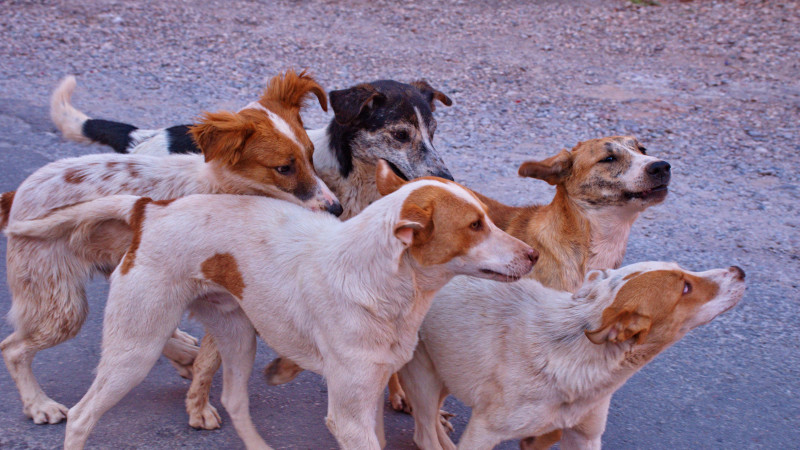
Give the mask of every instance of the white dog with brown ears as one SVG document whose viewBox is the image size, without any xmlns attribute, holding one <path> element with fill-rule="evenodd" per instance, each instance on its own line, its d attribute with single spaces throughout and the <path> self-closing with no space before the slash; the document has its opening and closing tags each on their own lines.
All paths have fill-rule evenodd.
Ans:
<svg viewBox="0 0 800 450">
<path fill-rule="evenodd" d="M 509 285 L 462 277 L 454 280 L 438 293 L 420 331 L 420 340 L 413 359 L 400 372 L 402 384 L 413 407 L 415 423 L 414 441 L 422 450 L 455 449 L 438 414 L 443 401 L 450 393 L 472 408 L 472 416 L 459 442 L 458 449 L 490 449 L 504 440 L 524 438 L 521 449 L 546 449 L 560 439 L 564 449 L 599 449 L 612 394 L 649 361 L 693 329 L 706 323 L 740 302 L 745 289 L 744 272 L 736 266 L 697 273 L 684 270 L 672 263 L 649 262 L 630 265 L 616 270 L 589 271 L 581 288 L 574 294 L 545 288 L 539 282 L 528 279 Z"/>
<path fill-rule="evenodd" d="M 306 98 L 315 94 L 323 109 L 327 109 L 327 95 L 310 75 L 290 71 L 272 79 L 259 102 L 259 108 L 249 108 L 236 113 L 222 112 L 206 114 L 202 122 L 192 128 L 193 136 L 204 149 L 204 154 L 164 156 L 101 154 L 65 159 L 51 163 L 30 175 L 15 192 L 4 193 L 0 202 L 0 226 L 42 217 L 60 208 L 114 194 L 143 195 L 162 200 L 198 193 L 213 194 L 219 193 L 270 196 L 298 204 L 307 208 L 341 214 L 342 206 L 315 172 L 312 162 L 313 145 L 303 129 L 300 111 Z M 76 230 L 67 230 L 46 240 L 19 235 L 9 235 L 7 251 L 7 273 L 12 302 L 9 318 L 16 330 L 0 344 L 6 365 L 19 390 L 25 414 L 38 424 L 61 422 L 68 409 L 48 397 L 35 379 L 31 366 L 36 353 L 72 338 L 80 329 L 88 312 L 84 285 L 95 273 L 109 274 L 119 264 L 134 235 L 126 221 L 109 220 Z M 194 339 L 180 332 L 164 348 L 165 355 L 188 377 L 197 350 Z M 80 113 L 60 116 L 68 121 Z"/>
<path fill-rule="evenodd" d="M 499 230 L 487 216 L 486 207 L 469 191 L 453 182 L 433 177 L 404 183 L 385 162 L 378 167 L 377 188 L 386 195 L 346 222 L 283 202 L 251 196 L 191 196 L 155 205 L 148 199 L 128 196 L 109 197 L 55 211 L 44 219 L 10 224 L 6 233 L 47 238 L 51 233 L 90 227 L 98 221 L 124 220 L 134 229 L 133 245 L 112 275 L 104 325 L 103 349 L 96 379 L 83 399 L 69 411 L 65 443 L 67 449 L 82 448 L 99 417 L 146 377 L 185 311 L 189 308 L 214 337 L 222 355 L 224 376 L 222 401 L 247 448 L 268 448 L 251 422 L 246 388 L 254 360 L 256 331 L 273 349 L 325 377 L 329 392 L 327 426 L 344 449 L 377 449 L 383 446 L 382 393 L 389 376 L 411 358 L 418 339 L 418 330 L 437 290 L 458 273 L 502 281 L 515 281 L 530 271 L 538 255 L 531 247 Z"/>
</svg>

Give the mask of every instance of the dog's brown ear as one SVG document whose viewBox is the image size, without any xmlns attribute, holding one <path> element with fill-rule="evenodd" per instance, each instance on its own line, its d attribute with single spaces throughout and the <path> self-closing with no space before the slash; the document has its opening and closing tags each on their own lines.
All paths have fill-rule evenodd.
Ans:
<svg viewBox="0 0 800 450">
<path fill-rule="evenodd" d="M 532 161 L 524 162 L 519 168 L 518 172 L 521 177 L 529 177 L 543 180 L 552 185 L 556 185 L 562 182 L 569 175 L 572 164 L 572 157 L 570 152 L 564 149 L 556 155 L 541 161 Z"/>
<path fill-rule="evenodd" d="M 355 123 L 357 120 L 365 118 L 373 109 L 375 105 L 386 101 L 385 95 L 377 91 L 375 87 L 369 84 L 361 84 L 347 89 L 330 91 L 330 100 L 336 122 L 342 125 L 349 125 Z"/>
<path fill-rule="evenodd" d="M 401 178 L 394 172 L 386 161 L 382 159 L 379 159 L 376 172 L 376 185 L 379 192 L 383 197 L 394 192 L 404 185 L 407 182 Z"/>
<path fill-rule="evenodd" d="M 595 344 L 602 344 L 607 342 L 614 343 L 622 343 L 632 338 L 636 338 L 636 344 L 642 343 L 650 330 L 652 323 L 651 318 L 633 311 L 626 310 L 620 311 L 612 307 L 604 309 L 602 322 L 599 328 L 595 330 L 585 330 L 585 333 L 589 340 Z"/>
<path fill-rule="evenodd" d="M 328 101 L 327 96 L 323 88 L 315 81 L 313 77 L 304 70 L 299 75 L 292 69 L 288 69 L 285 74 L 275 76 L 270 80 L 266 89 L 260 100 L 262 104 L 272 101 L 276 101 L 288 109 L 298 111 L 303 108 L 305 100 L 311 94 L 316 96 L 322 109 L 328 111 Z"/>
<path fill-rule="evenodd" d="M 224 112 L 211 113 L 207 112 L 198 124 L 191 127 L 190 131 L 195 141 L 203 152 L 206 162 L 217 160 L 230 165 L 236 164 L 241 156 L 241 152 L 247 140 L 255 131 L 255 125 L 236 113 Z"/>
<path fill-rule="evenodd" d="M 446 106 L 451 106 L 453 102 L 449 97 L 440 91 L 434 88 L 425 80 L 423 79 L 409 83 L 418 89 L 427 100 L 429 103 L 431 111 L 435 111 L 436 106 L 434 100 L 437 100 Z"/>
<path fill-rule="evenodd" d="M 432 214 L 429 210 L 417 204 L 407 200 L 401 211 L 400 219 L 396 225 L 394 232 L 396 237 L 403 242 L 404 246 L 409 246 L 413 243 L 414 239 L 421 236 L 420 232 L 426 229 L 430 223 Z"/>
</svg>

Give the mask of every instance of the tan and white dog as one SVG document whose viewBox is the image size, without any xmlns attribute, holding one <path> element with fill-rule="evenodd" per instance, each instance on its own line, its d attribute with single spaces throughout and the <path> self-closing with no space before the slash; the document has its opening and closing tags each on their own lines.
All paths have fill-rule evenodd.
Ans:
<svg viewBox="0 0 800 450">
<path fill-rule="evenodd" d="M 536 281 L 528 279 L 509 285 L 462 277 L 453 280 L 437 294 L 420 330 L 420 340 L 413 359 L 400 372 L 405 391 L 414 408 L 415 442 L 422 449 L 455 449 L 440 421 L 439 408 L 449 393 L 472 407 L 472 416 L 457 448 L 462 449 L 490 449 L 504 440 L 540 436 L 522 441 L 522 449 L 547 449 L 559 439 L 563 428 L 561 448 L 600 449 L 611 395 L 624 384 L 626 380 L 658 354 L 693 329 L 708 322 L 740 302 L 745 289 L 744 272 L 736 266 L 697 273 L 684 270 L 672 263 L 648 262 L 626 266 L 621 269 L 589 272 L 581 288 L 574 294 L 546 288 Z"/>
<path fill-rule="evenodd" d="M 300 112 L 306 97 L 315 94 L 324 110 L 328 107 L 325 91 L 310 76 L 289 71 L 285 75 L 272 78 L 257 108 L 244 109 L 238 113 L 210 113 L 191 131 L 205 151 L 205 155 L 176 155 L 165 157 L 138 155 L 99 154 L 56 161 L 40 169 L 25 180 L 16 192 L 4 194 L 0 203 L 0 223 L 12 226 L 16 222 L 39 218 L 63 207 L 114 194 L 144 195 L 161 200 L 199 193 L 220 193 L 262 195 L 286 200 L 308 208 L 341 214 L 342 209 L 337 199 L 317 175 L 311 162 L 313 146 L 303 129 Z M 84 288 L 86 282 L 96 273 L 109 274 L 121 260 L 134 235 L 126 221 L 108 220 L 75 230 L 66 230 L 45 240 L 17 234 L 9 236 L 7 251 L 8 284 L 12 294 L 12 305 L 9 317 L 16 330 L 0 344 L 6 365 L 20 392 L 24 413 L 36 423 L 56 423 L 64 419 L 67 408 L 47 397 L 33 375 L 31 364 L 36 353 L 71 338 L 80 330 L 88 311 Z M 163 351 L 186 377 L 189 373 L 197 349 L 192 338 L 179 331 Z M 68 121 L 76 114 L 60 117 Z"/>
<path fill-rule="evenodd" d="M 189 196 L 170 203 L 153 204 L 149 199 L 124 196 L 109 197 L 56 211 L 44 219 L 9 224 L 7 233 L 46 237 L 55 230 L 81 229 L 97 221 L 124 220 L 132 226 L 135 238 L 123 261 L 113 273 L 105 317 L 102 357 L 94 383 L 81 401 L 69 411 L 65 444 L 66 449 L 81 448 L 99 418 L 147 375 L 186 309 L 191 310 L 215 339 L 222 355 L 224 376 L 222 401 L 247 448 L 266 448 L 250 419 L 246 386 L 254 360 L 256 331 L 273 349 L 325 377 L 329 392 L 327 425 L 343 449 L 379 448 L 383 445 L 382 391 L 390 375 L 412 357 L 418 329 L 436 291 L 458 273 L 502 281 L 515 281 L 530 271 L 537 256 L 534 249 L 498 229 L 487 216 L 484 205 L 471 193 L 455 183 L 434 177 L 405 183 L 384 163 L 378 167 L 377 188 L 386 195 L 346 222 L 274 200 L 249 196 Z M 196 224 L 188 231 L 184 224 Z"/>
</svg>

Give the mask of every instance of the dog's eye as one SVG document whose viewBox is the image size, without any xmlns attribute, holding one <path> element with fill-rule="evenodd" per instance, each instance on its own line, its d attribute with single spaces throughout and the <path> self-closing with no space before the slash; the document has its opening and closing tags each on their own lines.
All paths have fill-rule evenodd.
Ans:
<svg viewBox="0 0 800 450">
<path fill-rule="evenodd" d="M 611 155 L 599 161 L 601 163 L 611 163 L 616 161 L 617 159 L 615 156 Z"/>
<path fill-rule="evenodd" d="M 470 224 L 470 228 L 475 231 L 479 231 L 483 228 L 483 224 L 481 220 L 476 220 L 478 221 L 475 221 Z"/>
<path fill-rule="evenodd" d="M 685 281 L 682 294 L 685 295 L 689 294 L 692 290 L 692 285 L 687 281 Z"/>
<path fill-rule="evenodd" d="M 289 164 L 291 165 L 286 165 L 275 167 L 275 170 L 280 174 L 285 175 L 290 174 L 293 170 L 293 165 Z"/>
<path fill-rule="evenodd" d="M 647 153 L 647 149 L 645 147 L 641 146 L 638 147 L 638 148 L 640 152 L 644 155 L 648 154 Z"/>
<path fill-rule="evenodd" d="M 396 140 L 400 142 L 404 142 L 408 141 L 409 137 L 409 135 L 407 131 L 403 130 L 393 131 L 392 135 Z"/>
</svg>

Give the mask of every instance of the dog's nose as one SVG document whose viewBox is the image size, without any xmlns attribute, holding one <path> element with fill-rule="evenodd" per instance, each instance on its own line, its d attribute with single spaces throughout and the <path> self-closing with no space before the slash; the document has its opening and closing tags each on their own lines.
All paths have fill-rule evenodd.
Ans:
<svg viewBox="0 0 800 450">
<path fill-rule="evenodd" d="M 539 252 L 536 250 L 532 248 L 530 248 L 526 253 L 526 255 L 533 265 L 535 265 L 538 260 L 539 256 Z"/>
<path fill-rule="evenodd" d="M 728 268 L 729 272 L 733 273 L 736 279 L 742 281 L 745 279 L 745 272 L 740 267 L 736 266 L 732 266 Z"/>
<path fill-rule="evenodd" d="M 335 202 L 327 206 L 326 211 L 332 214 L 337 217 L 341 216 L 342 212 L 343 214 L 343 209 L 342 205 L 338 202 Z"/>
<path fill-rule="evenodd" d="M 668 162 L 664 161 L 657 161 L 650 164 L 646 167 L 646 172 L 652 176 L 667 176 L 670 174 L 670 170 L 671 166 Z"/>
<path fill-rule="evenodd" d="M 454 179 L 450 172 L 446 169 L 443 169 L 433 174 L 433 176 L 445 179 L 450 181 L 454 181 Z"/>
</svg>

